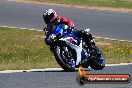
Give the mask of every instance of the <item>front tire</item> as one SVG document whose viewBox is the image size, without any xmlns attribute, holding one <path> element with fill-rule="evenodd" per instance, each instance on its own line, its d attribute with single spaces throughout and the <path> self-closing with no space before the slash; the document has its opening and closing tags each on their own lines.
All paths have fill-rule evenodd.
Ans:
<svg viewBox="0 0 132 88">
<path fill-rule="evenodd" d="M 61 51 L 62 47 L 66 47 L 64 46 L 61 47 L 56 47 L 53 51 L 53 53 L 55 57 L 58 64 L 66 71 L 71 72 L 75 71 L 75 63 L 74 64 L 74 67 L 72 67 L 64 60 L 68 58 L 64 58 L 62 55 L 62 49 Z M 74 62 L 75 62 L 75 59 L 76 58 L 71 58 L 69 59 L 74 59 Z M 72 53 L 73 56 L 73 52 L 72 51 L 68 51 Z M 69 48 L 69 50 L 70 50 L 70 49 Z"/>
</svg>

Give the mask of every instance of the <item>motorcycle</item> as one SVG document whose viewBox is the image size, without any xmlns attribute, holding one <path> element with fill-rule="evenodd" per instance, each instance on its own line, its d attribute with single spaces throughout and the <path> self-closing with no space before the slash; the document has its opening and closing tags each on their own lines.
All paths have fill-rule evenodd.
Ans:
<svg viewBox="0 0 132 88">
<path fill-rule="evenodd" d="M 47 43 L 50 47 L 50 49 L 53 53 L 58 64 L 66 71 L 75 71 L 75 68 L 81 66 L 85 68 L 88 68 L 90 66 L 92 69 L 97 70 L 102 70 L 105 66 L 105 60 L 102 55 L 99 49 L 100 48 L 97 48 L 94 41 L 94 37 L 89 33 L 90 29 L 85 29 L 84 31 L 89 35 L 87 41 L 88 39 L 88 43 L 87 45 L 83 38 L 77 36 L 76 33 L 72 32 L 68 33 L 68 31 L 64 31 L 64 27 L 65 28 L 69 26 L 63 24 L 59 24 L 59 25 L 53 28 L 52 31 L 49 32 L 48 33 L 46 28 L 43 29 L 45 33 L 46 37 L 45 39 L 47 39 Z"/>
</svg>

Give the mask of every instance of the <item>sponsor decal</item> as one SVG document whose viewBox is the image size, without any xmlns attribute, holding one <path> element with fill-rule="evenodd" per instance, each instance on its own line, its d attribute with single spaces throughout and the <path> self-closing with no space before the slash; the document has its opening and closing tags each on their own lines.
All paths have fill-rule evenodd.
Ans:
<svg viewBox="0 0 132 88">
<path fill-rule="evenodd" d="M 86 84 L 94 83 L 97 84 L 101 84 L 99 83 L 103 84 L 101 83 L 106 84 L 117 84 L 117 83 L 121 84 L 125 84 L 130 83 L 131 79 L 131 76 L 128 74 L 87 74 L 83 68 L 81 67 L 79 67 L 78 72 L 76 78 L 77 83 L 81 85 Z"/>
</svg>

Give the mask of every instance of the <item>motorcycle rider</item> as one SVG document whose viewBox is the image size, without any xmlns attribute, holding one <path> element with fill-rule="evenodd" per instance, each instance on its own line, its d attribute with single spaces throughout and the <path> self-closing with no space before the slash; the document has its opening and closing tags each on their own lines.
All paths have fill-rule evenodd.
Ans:
<svg viewBox="0 0 132 88">
<path fill-rule="evenodd" d="M 48 32 L 52 31 L 50 30 L 54 28 L 53 27 L 58 25 L 59 24 L 64 24 L 68 25 L 68 28 L 66 29 L 64 29 L 64 31 L 71 32 L 72 31 L 78 35 L 79 37 L 83 38 L 86 43 L 88 44 L 89 40 L 89 38 L 92 38 L 91 34 L 90 36 L 89 33 L 85 32 L 87 31 L 82 30 L 78 30 L 74 28 L 74 23 L 71 21 L 63 17 L 57 15 L 56 11 L 52 9 L 50 9 L 46 10 L 43 14 L 43 18 L 46 24 L 47 24 L 47 28 L 45 28 Z M 45 39 L 46 44 L 49 44 L 47 39 Z"/>
</svg>

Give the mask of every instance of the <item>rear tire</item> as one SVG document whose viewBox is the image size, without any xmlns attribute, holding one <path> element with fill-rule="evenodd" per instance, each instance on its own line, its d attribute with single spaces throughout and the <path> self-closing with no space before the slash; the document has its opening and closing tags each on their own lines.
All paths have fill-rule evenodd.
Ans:
<svg viewBox="0 0 132 88">
<path fill-rule="evenodd" d="M 81 67 L 86 68 L 88 68 L 90 64 L 87 62 L 85 62 L 85 63 L 81 65 Z"/>
<path fill-rule="evenodd" d="M 102 55 L 100 51 L 96 46 L 94 50 L 93 48 L 92 56 L 90 62 L 90 67 L 95 70 L 102 70 L 105 66 L 105 60 Z"/>
<path fill-rule="evenodd" d="M 98 63 L 98 60 L 92 60 L 90 64 L 90 67 L 95 70 L 102 70 L 105 66 L 105 61 L 101 64 Z"/>
</svg>

